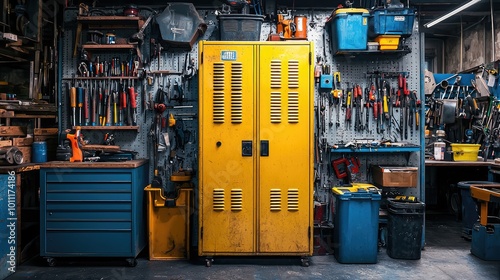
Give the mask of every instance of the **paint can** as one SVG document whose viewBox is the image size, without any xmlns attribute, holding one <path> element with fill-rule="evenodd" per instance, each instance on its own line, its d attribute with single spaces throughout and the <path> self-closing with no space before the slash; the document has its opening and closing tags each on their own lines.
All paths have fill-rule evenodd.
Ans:
<svg viewBox="0 0 500 280">
<path fill-rule="evenodd" d="M 444 155 L 446 147 L 446 143 L 442 142 L 435 142 L 434 145 L 434 159 L 437 160 L 444 160 Z"/>
<path fill-rule="evenodd" d="M 295 30 L 294 37 L 297 39 L 307 39 L 307 17 L 302 15 L 298 15 L 294 17 Z"/>
<path fill-rule="evenodd" d="M 47 146 L 46 142 L 42 141 L 38 142 L 33 142 L 32 147 L 32 162 L 36 163 L 40 163 L 48 161 L 47 160 Z"/>
</svg>

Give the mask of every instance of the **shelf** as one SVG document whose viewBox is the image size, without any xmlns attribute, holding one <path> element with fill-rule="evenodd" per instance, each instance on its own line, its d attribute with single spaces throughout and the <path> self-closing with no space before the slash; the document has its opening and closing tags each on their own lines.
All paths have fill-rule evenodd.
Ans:
<svg viewBox="0 0 500 280">
<path fill-rule="evenodd" d="M 139 29 L 142 25 L 143 21 L 140 17 L 128 16 L 78 16 L 77 19 L 78 23 L 86 24 L 92 29 L 109 29 L 126 28 L 130 28 L 131 26 L 135 26 Z"/>
<path fill-rule="evenodd" d="M 342 52 L 335 55 L 335 57 L 344 57 L 348 58 L 353 57 L 370 57 L 377 56 L 378 59 L 380 56 L 389 58 L 393 58 L 395 56 L 402 56 L 411 53 L 411 49 L 407 48 L 403 48 L 405 49 L 395 50 L 370 50 L 350 51 Z"/>
<path fill-rule="evenodd" d="M 413 152 L 419 152 L 421 147 L 417 146 L 410 146 L 408 147 L 370 147 L 352 148 L 348 148 L 342 147 L 344 148 L 331 149 L 331 152 L 336 153 L 392 153 Z"/>
<path fill-rule="evenodd" d="M 135 49 L 137 46 L 137 44 L 83 44 L 82 47 L 82 49 L 89 50 L 115 50 L 119 49 L 124 50 L 128 50 Z"/>
<path fill-rule="evenodd" d="M 133 76 L 112 76 L 108 77 L 70 77 L 72 78 L 67 77 L 61 78 L 64 80 L 128 80 L 132 79 L 136 80 L 140 78 L 139 77 Z"/>
<path fill-rule="evenodd" d="M 139 130 L 139 126 L 80 126 L 81 130 Z M 76 129 L 76 127 L 73 127 L 73 129 Z"/>
</svg>

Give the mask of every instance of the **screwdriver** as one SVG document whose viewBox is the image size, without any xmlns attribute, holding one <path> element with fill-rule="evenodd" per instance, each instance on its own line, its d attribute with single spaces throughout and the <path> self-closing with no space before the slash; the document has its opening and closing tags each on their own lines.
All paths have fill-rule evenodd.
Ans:
<svg viewBox="0 0 500 280">
<path fill-rule="evenodd" d="M 74 85 L 70 89 L 70 102 L 72 109 L 73 116 L 72 121 L 72 125 L 75 126 L 76 126 L 76 91 L 77 91 Z"/>
</svg>

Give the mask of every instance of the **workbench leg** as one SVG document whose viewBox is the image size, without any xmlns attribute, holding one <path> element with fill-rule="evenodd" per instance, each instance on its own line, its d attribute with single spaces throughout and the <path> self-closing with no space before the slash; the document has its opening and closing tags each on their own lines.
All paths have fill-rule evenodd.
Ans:
<svg viewBox="0 0 500 280">
<path fill-rule="evenodd" d="M 484 201 L 482 201 L 480 205 L 480 224 L 484 226 L 488 225 L 487 224 L 488 216 L 488 202 Z"/>
</svg>

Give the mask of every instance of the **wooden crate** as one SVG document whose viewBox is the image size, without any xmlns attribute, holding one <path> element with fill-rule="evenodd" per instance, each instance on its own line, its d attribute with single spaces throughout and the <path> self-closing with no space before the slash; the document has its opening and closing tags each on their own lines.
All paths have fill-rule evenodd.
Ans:
<svg viewBox="0 0 500 280">
<path fill-rule="evenodd" d="M 11 136 L 26 136 L 26 127 L 20 126 L 0 126 L 0 137 Z"/>
<path fill-rule="evenodd" d="M 12 138 L 12 145 L 15 146 L 31 146 L 33 142 L 34 138 L 32 137 L 26 137 L 22 138 Z"/>
<path fill-rule="evenodd" d="M 30 146 L 23 146 L 18 148 L 23 154 L 23 163 L 30 163 L 31 161 L 31 155 L 32 147 Z"/>
<path fill-rule="evenodd" d="M 12 140 L 0 140 L 0 147 L 3 147 L 12 146 Z"/>
<path fill-rule="evenodd" d="M 58 133 L 58 128 L 35 128 L 34 130 L 34 134 L 35 136 L 50 135 L 57 135 Z"/>
</svg>

